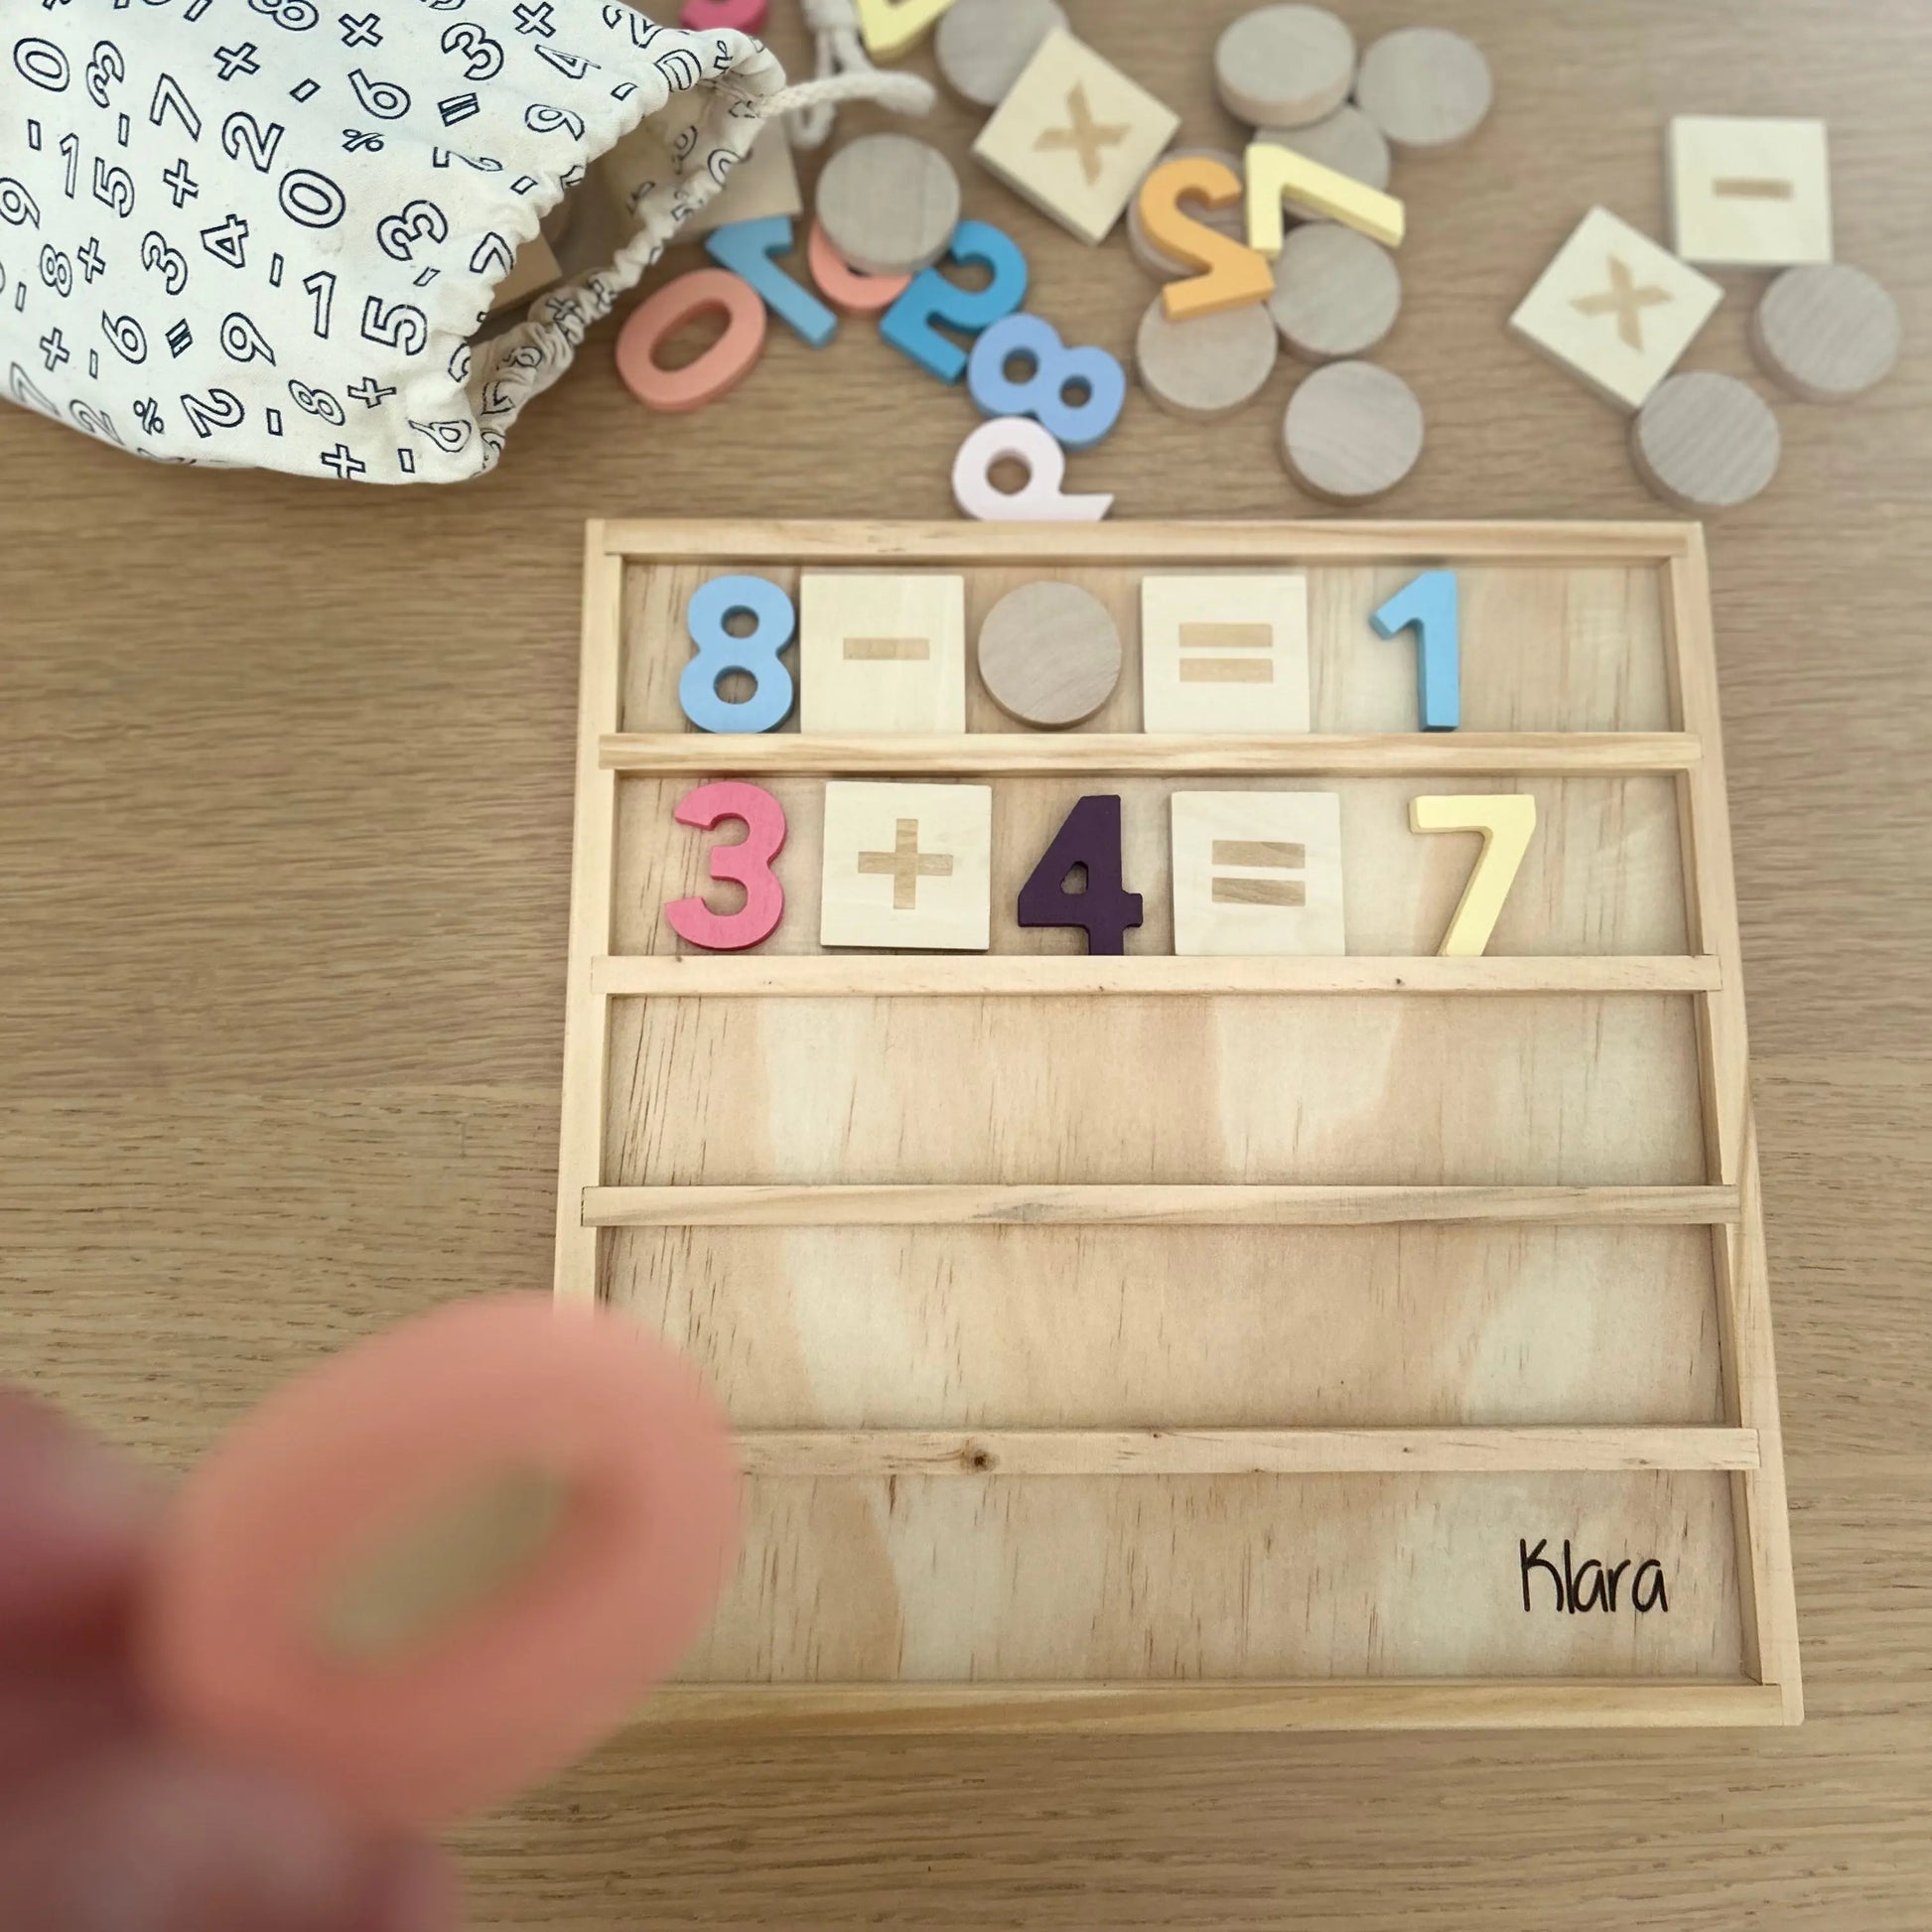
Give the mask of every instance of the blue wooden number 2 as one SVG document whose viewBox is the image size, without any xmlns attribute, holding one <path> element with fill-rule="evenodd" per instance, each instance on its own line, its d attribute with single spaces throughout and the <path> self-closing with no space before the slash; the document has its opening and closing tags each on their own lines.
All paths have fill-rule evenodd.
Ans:
<svg viewBox="0 0 1932 1932">
<path fill-rule="evenodd" d="M 1452 570 L 1435 570 L 1421 574 L 1371 616 L 1371 624 L 1380 637 L 1393 638 L 1412 626 L 1418 631 L 1421 728 L 1426 731 L 1449 731 L 1459 727 L 1459 602 L 1457 580 Z"/>
</svg>

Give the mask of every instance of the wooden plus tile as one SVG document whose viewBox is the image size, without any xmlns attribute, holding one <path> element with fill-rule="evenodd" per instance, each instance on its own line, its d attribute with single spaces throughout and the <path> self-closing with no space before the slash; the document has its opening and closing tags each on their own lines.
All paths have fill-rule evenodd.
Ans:
<svg viewBox="0 0 1932 1932">
<path fill-rule="evenodd" d="M 1683 260 L 1730 266 L 1782 266 L 1831 262 L 1834 254 L 1827 126 L 1821 120 L 1679 116 L 1669 124 L 1668 171 L 1674 247 Z"/>
<path fill-rule="evenodd" d="M 1174 948 L 1176 955 L 1340 955 L 1345 952 L 1339 794 L 1323 792 L 1176 792 L 1172 800 Z"/>
<path fill-rule="evenodd" d="M 962 577 L 931 574 L 804 573 L 800 598 L 800 722 L 802 731 L 817 733 L 957 733 L 965 731 L 965 582 Z"/>
<path fill-rule="evenodd" d="M 992 788 L 974 785 L 832 782 L 825 786 L 822 894 L 820 940 L 823 946 L 983 951 L 990 945 Z"/>
<path fill-rule="evenodd" d="M 1308 580 L 1301 572 L 1254 575 L 1148 576 L 1142 586 L 1143 728 L 1150 733 L 1306 733 L 1310 728 L 1309 614 Z"/>
<path fill-rule="evenodd" d="M 1631 409 L 1640 408 L 1705 325 L 1723 297 L 1719 286 L 1603 207 L 1591 208 L 1510 319 L 1510 330 L 1607 400 Z"/>
<path fill-rule="evenodd" d="M 1005 184 L 1082 239 L 1097 245 L 1110 233 L 1144 177 L 1177 132 L 1178 116 L 1068 32 L 1056 31 L 1046 37 L 973 146 L 973 155 Z"/>
</svg>

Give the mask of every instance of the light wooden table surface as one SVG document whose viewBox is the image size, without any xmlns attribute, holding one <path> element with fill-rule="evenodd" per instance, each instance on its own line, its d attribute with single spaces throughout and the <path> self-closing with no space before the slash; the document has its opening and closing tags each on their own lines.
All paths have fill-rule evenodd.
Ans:
<svg viewBox="0 0 1932 1932">
<path fill-rule="evenodd" d="M 1932 1905 L 1932 870 L 1927 867 L 1932 580 L 1932 12 L 1921 1 L 1343 0 L 1359 36 L 1430 17 L 1477 36 L 1497 70 L 1499 109 L 1469 150 L 1397 168 L 1411 213 L 1404 317 L 1385 354 L 1428 409 L 1431 447 L 1390 515 L 1644 516 L 1613 414 L 1504 337 L 1503 318 L 1586 207 L 1596 201 L 1663 234 L 1662 124 L 1672 111 L 1799 113 L 1831 120 L 1841 257 L 1878 270 L 1905 305 L 1909 357 L 1887 388 L 1849 410 L 1780 405 L 1786 463 L 1773 493 L 1714 532 L 1719 630 L 1810 1713 L 1798 1733 L 692 1745 L 631 1738 L 465 1840 L 480 1924 L 590 1932 L 718 1925 L 1395 1927 L 1923 1928 Z M 779 329 L 755 378 L 725 405 L 683 422 L 645 416 L 617 385 L 607 326 L 480 486 L 399 492 L 146 466 L 0 407 L 0 1374 L 31 1380 L 148 1456 L 180 1465 L 258 1396 L 329 1348 L 462 1291 L 541 1287 L 549 1276 L 562 1016 L 581 519 L 610 513 L 949 514 L 946 469 L 972 411 L 853 327 L 817 357 Z M 1136 398 L 1113 440 L 1074 463 L 1072 488 L 1114 488 L 1121 515 L 1310 515 L 1274 455 L 1288 366 L 1259 405 L 1215 428 L 1184 428 Z M 1076 28 L 1182 111 L 1192 140 L 1231 137 L 1207 83 L 1211 37 L 1243 0 L 1068 0 Z M 1092 254 L 966 167 L 967 211 L 1007 224 L 1033 256 L 1036 310 L 1123 354 L 1151 291 L 1118 240 Z M 1690 358 L 1742 373 L 1751 276 Z M 962 156 L 970 120 L 943 106 L 936 138 Z"/>
</svg>

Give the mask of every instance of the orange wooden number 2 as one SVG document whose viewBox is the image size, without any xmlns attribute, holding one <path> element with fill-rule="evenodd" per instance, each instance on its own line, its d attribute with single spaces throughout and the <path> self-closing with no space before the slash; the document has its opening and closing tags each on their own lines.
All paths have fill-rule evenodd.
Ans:
<svg viewBox="0 0 1932 1932">
<path fill-rule="evenodd" d="M 1270 263 L 1252 249 L 1180 211 L 1182 198 L 1196 199 L 1212 209 L 1239 204 L 1246 192 L 1241 178 L 1226 165 L 1210 158 L 1190 157 L 1166 162 L 1151 173 L 1140 191 L 1139 212 L 1148 240 L 1170 255 L 1206 271 L 1199 276 L 1168 284 L 1163 294 L 1167 316 L 1174 321 L 1206 316 L 1268 300 L 1275 291 Z"/>
</svg>

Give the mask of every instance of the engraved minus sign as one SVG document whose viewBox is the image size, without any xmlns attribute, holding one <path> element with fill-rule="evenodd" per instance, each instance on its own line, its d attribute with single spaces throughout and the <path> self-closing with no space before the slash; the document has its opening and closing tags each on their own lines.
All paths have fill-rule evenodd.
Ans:
<svg viewBox="0 0 1932 1932">
<path fill-rule="evenodd" d="M 843 641 L 843 657 L 847 661 L 929 661 L 931 656 L 930 640 L 926 638 L 873 637 L 849 637 Z"/>
<path fill-rule="evenodd" d="M 1794 189 L 1790 180 L 1762 178 L 1719 178 L 1712 183 L 1712 194 L 1718 198 L 1786 201 L 1793 199 Z"/>
</svg>

